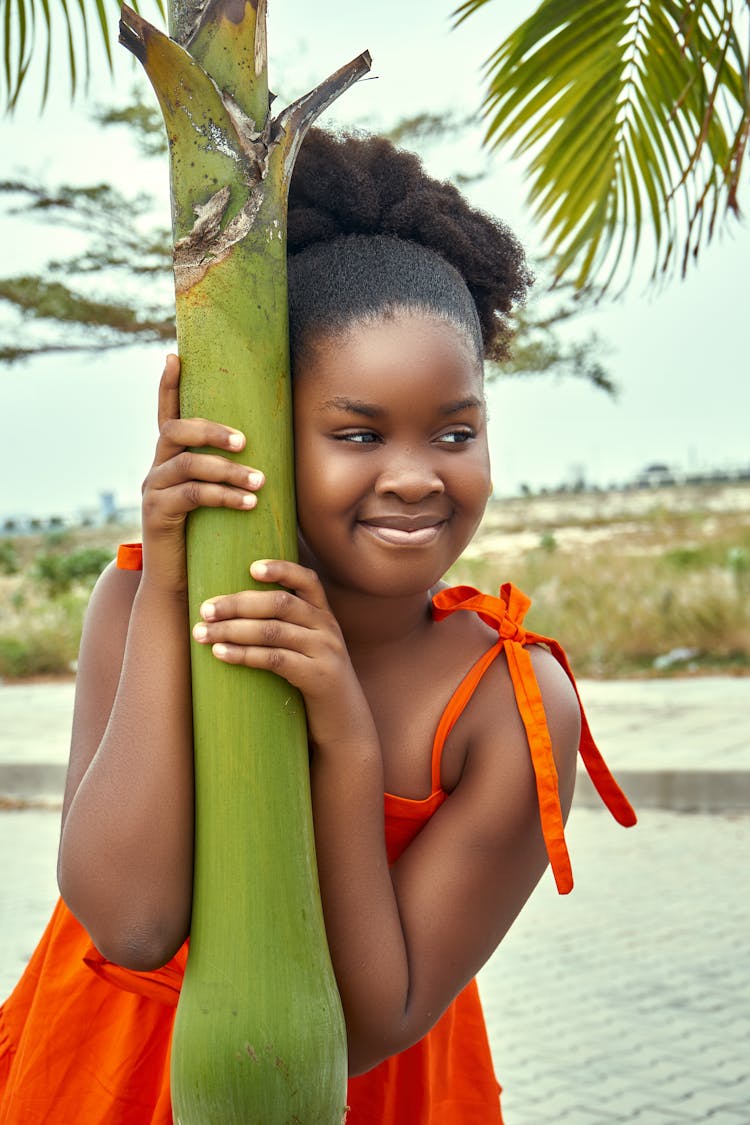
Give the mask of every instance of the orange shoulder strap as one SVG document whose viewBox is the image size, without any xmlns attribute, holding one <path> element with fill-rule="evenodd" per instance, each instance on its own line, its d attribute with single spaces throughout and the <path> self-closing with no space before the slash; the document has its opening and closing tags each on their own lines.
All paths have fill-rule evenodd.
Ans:
<svg viewBox="0 0 750 1125">
<path fill-rule="evenodd" d="M 121 544 L 118 548 L 116 559 L 116 565 L 118 569 L 126 570 L 139 571 L 143 569 L 142 554 L 142 543 L 131 543 L 129 544 Z"/>
<path fill-rule="evenodd" d="M 444 745 L 456 722 L 465 709 L 486 671 L 502 650 L 503 642 L 499 641 L 480 657 L 461 681 L 453 693 L 441 716 L 433 741 L 431 774 L 433 793 L 441 788 L 441 762 Z"/>
<path fill-rule="evenodd" d="M 543 702 L 526 645 L 545 644 L 565 671 L 575 691 L 581 713 L 581 736 L 579 748 L 585 767 L 605 805 L 620 824 L 630 826 L 636 823 L 635 812 L 609 770 L 592 737 L 571 668 L 562 647 L 554 640 L 524 629 L 522 623 L 531 602 L 523 593 L 511 584 L 502 585 L 499 597 L 486 595 L 469 586 L 458 586 L 442 590 L 433 597 L 433 616 L 438 622 L 457 610 L 476 612 L 484 622 L 497 630 L 500 639 L 474 666 L 452 697 L 436 735 L 436 746 L 444 726 L 443 741 L 473 693 L 481 677 L 501 650 L 505 652 L 517 703 L 526 733 L 536 780 L 542 830 L 557 888 L 560 893 L 568 893 L 573 887 L 572 871 L 564 833 L 564 826 L 559 797 L 558 777 Z M 433 753 L 433 775 L 437 767 L 439 779 L 439 754 Z"/>
</svg>

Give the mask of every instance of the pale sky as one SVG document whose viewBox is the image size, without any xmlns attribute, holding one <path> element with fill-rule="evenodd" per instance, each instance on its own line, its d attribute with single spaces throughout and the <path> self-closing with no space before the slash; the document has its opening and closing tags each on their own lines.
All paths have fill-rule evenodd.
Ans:
<svg viewBox="0 0 750 1125">
<path fill-rule="evenodd" d="M 623 301 L 602 305 L 575 326 L 579 336 L 595 330 L 606 344 L 605 361 L 622 390 L 616 402 L 575 379 L 532 378 L 503 382 L 489 391 L 493 475 L 497 494 L 514 493 L 523 481 L 536 487 L 560 484 L 579 471 L 599 485 L 628 480 L 650 461 L 666 462 L 682 470 L 750 464 L 750 384 L 746 354 L 747 282 L 750 241 L 747 225 L 734 224 L 733 234 L 716 241 L 684 283 L 676 280 L 657 294 L 634 284 Z M 161 347 L 143 347 L 99 357 L 54 356 L 0 371 L 0 519 L 13 514 L 64 515 L 95 504 L 100 491 L 114 491 L 120 504 L 135 504 L 153 452 L 155 391 L 164 355 Z M 377 4 L 354 4 L 349 0 L 270 0 L 271 81 L 294 98 L 366 47 L 371 51 L 376 81 L 364 81 L 344 95 L 334 111 L 338 123 L 376 127 L 425 110 L 475 109 L 481 99 L 480 66 L 491 46 L 532 8 L 526 0 L 491 3 L 459 30 L 450 31 L 450 14 L 457 0 L 382 0 Z M 36 99 L 28 96 L 13 119 L 0 119 L 1 176 L 4 180 L 22 168 L 42 175 L 48 183 L 111 180 L 125 189 L 148 188 L 160 194 L 167 214 L 166 171 L 162 165 L 138 158 L 124 130 L 100 131 L 87 122 L 87 108 L 116 98 L 108 79 L 100 76 L 89 95 L 69 106 L 64 83 L 59 83 L 45 115 L 38 116 Z M 475 203 L 509 221 L 532 254 L 543 253 L 540 229 L 524 209 L 523 167 L 507 154 L 492 159 L 492 175 L 469 192 Z M 0 220 L 3 274 L 22 271 L 74 245 L 69 235 L 54 227 L 32 236 L 19 221 Z M 482 165 L 478 133 L 439 147 L 428 158 L 429 171 L 439 176 Z M 122 48 L 115 47 L 117 91 L 122 102 L 134 81 L 144 81 Z M 748 204 L 747 177 L 742 195 Z"/>
</svg>

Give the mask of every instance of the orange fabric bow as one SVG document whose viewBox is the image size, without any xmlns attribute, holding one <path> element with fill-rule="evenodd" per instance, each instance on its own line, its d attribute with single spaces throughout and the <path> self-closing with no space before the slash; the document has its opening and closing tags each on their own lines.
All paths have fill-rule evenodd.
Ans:
<svg viewBox="0 0 750 1125">
<path fill-rule="evenodd" d="M 540 643 L 546 646 L 565 671 L 575 691 L 581 714 L 581 734 L 579 750 L 588 774 L 605 805 L 620 824 L 630 826 L 636 823 L 636 814 L 608 768 L 593 739 L 571 668 L 562 647 L 553 639 L 524 629 L 522 622 L 531 603 L 529 598 L 509 582 L 501 587 L 499 598 L 484 594 L 469 586 L 448 587 L 433 597 L 433 617 L 442 620 L 457 610 L 476 612 L 484 622 L 497 630 L 500 639 L 487 656 L 490 660 L 501 651 L 505 653 L 520 714 L 525 728 L 535 775 L 543 836 L 558 891 L 564 895 L 573 888 L 572 870 L 564 834 L 564 826 L 559 796 L 558 777 L 543 703 L 530 656 L 525 646 Z"/>
</svg>

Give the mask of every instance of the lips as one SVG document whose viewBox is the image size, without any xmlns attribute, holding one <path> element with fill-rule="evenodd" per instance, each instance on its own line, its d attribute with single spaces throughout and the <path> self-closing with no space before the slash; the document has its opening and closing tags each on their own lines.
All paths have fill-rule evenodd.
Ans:
<svg viewBox="0 0 750 1125">
<path fill-rule="evenodd" d="M 424 546 L 433 542 L 438 536 L 446 520 L 445 515 L 424 513 L 419 515 L 410 516 L 402 515 L 383 515 L 360 520 L 360 526 L 369 534 L 387 544 L 399 546 Z"/>
</svg>

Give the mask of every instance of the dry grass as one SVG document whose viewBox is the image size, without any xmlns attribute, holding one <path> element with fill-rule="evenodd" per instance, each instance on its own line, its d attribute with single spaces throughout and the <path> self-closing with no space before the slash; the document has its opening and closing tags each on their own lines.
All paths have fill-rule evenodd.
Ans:
<svg viewBox="0 0 750 1125">
<path fill-rule="evenodd" d="M 510 579 L 534 599 L 526 624 L 537 631 L 562 640 L 578 673 L 596 677 L 718 671 L 750 674 L 750 487 L 674 489 L 660 492 L 517 500 L 493 503 L 476 541 L 451 571 L 451 578 L 489 590 Z"/>
<path fill-rule="evenodd" d="M 52 535 L 24 536 L 0 540 L 0 634 L 0 678 L 15 679 L 43 676 L 69 675 L 75 669 L 84 613 L 95 578 L 94 574 L 71 581 L 68 588 L 55 590 L 39 574 L 40 561 L 52 555 L 63 560 L 89 552 L 113 556 L 118 543 L 129 536 L 132 529 L 111 527 L 99 529 L 81 529 Z"/>
<path fill-rule="evenodd" d="M 531 628 L 562 640 L 578 674 L 601 677 L 723 671 L 750 675 L 750 485 L 659 490 L 655 491 L 538 497 L 493 502 L 474 542 L 450 573 L 451 580 L 467 582 L 489 592 L 510 579 L 534 599 L 527 622 Z M 0 577 L 0 675 L 9 678 L 69 674 L 75 664 L 83 616 L 91 582 L 75 582 L 69 590 L 51 597 L 36 573 L 37 558 L 51 547 L 45 536 L 14 539 L 20 572 Z M 138 537 L 137 529 L 113 527 L 75 531 L 55 549 L 71 552 L 104 547 L 113 554 L 118 542 Z M 665 656 L 666 667 L 654 666 Z"/>
</svg>

